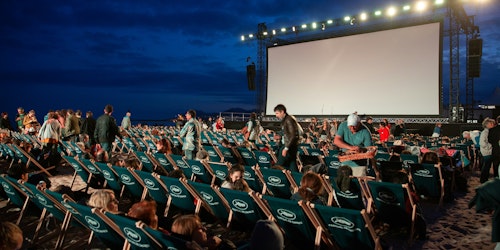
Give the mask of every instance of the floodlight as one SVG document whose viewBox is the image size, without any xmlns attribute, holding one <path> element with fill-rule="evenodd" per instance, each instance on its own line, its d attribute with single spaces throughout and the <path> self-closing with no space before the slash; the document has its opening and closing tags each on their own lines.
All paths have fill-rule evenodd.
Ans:
<svg viewBox="0 0 500 250">
<path fill-rule="evenodd" d="M 241 41 L 245 41 L 245 36 L 243 34 L 241 37 Z"/>
<path fill-rule="evenodd" d="M 367 20 L 368 16 L 368 14 L 364 12 L 362 13 L 361 13 L 359 17 L 361 21 L 363 21 Z"/>
<path fill-rule="evenodd" d="M 322 23 L 321 26 L 321 30 L 325 30 L 326 28 L 326 27 L 325 23 Z"/>
<path fill-rule="evenodd" d="M 282 32 L 286 32 L 286 28 L 281 28 L 281 30 Z"/>
<path fill-rule="evenodd" d="M 427 2 L 425 1 L 420 1 L 416 3 L 416 10 L 419 11 L 424 11 L 427 7 Z"/>
<path fill-rule="evenodd" d="M 296 32 L 294 31 L 296 31 L 296 27 L 294 26 L 292 26 L 292 31 Z"/>
<path fill-rule="evenodd" d="M 327 20 L 327 24 L 332 24 L 333 22 L 333 20 Z"/>
<path fill-rule="evenodd" d="M 312 23 L 312 28 L 315 29 L 317 28 L 317 24 L 315 23 L 316 22 Z"/>
<path fill-rule="evenodd" d="M 249 38 L 253 38 L 253 34 L 249 34 Z"/>
<path fill-rule="evenodd" d="M 268 34 L 267 30 L 266 32 L 265 30 L 263 33 L 264 36 L 267 36 Z"/>
<path fill-rule="evenodd" d="M 346 22 L 351 20 L 351 17 L 349 16 L 345 16 L 344 18 L 344 22 L 345 20 Z"/>
<path fill-rule="evenodd" d="M 306 24 L 302 24 L 301 28 L 302 27 L 304 29 L 308 28 L 307 27 L 307 25 Z"/>
<path fill-rule="evenodd" d="M 435 0 L 435 4 L 438 5 L 444 4 L 444 0 Z"/>
<path fill-rule="evenodd" d="M 376 16 L 378 16 L 382 15 L 382 11 L 378 10 L 374 12 L 375 17 Z"/>
<path fill-rule="evenodd" d="M 387 14 L 388 16 L 392 16 L 396 15 L 397 11 L 395 7 L 389 7 L 387 10 Z"/>
<path fill-rule="evenodd" d="M 404 11 L 408 11 L 412 8 L 411 7 L 410 5 L 407 5 L 403 6 L 403 8 Z"/>
<path fill-rule="evenodd" d="M 276 35 L 276 30 L 273 29 L 272 32 L 273 35 Z"/>
</svg>

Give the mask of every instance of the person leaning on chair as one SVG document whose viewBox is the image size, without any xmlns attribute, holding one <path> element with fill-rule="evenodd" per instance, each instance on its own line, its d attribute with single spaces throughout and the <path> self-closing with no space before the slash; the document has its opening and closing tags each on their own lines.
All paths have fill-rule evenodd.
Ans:
<svg viewBox="0 0 500 250">
<path fill-rule="evenodd" d="M 361 124 L 359 116 L 353 113 L 348 116 L 347 121 L 342 122 L 339 126 L 337 133 L 334 139 L 334 143 L 336 146 L 345 150 L 354 151 L 359 151 L 363 147 L 372 146 L 372 142 L 371 135 L 369 131 L 366 127 Z"/>
</svg>

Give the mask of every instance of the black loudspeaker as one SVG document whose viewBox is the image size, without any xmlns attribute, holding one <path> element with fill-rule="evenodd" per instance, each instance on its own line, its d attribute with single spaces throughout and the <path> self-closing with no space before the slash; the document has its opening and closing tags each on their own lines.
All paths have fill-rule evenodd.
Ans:
<svg viewBox="0 0 500 250">
<path fill-rule="evenodd" d="M 471 39 L 470 41 L 469 39 L 468 50 L 468 77 L 480 77 L 481 60 L 482 54 L 482 50 L 483 40 L 481 39 Z"/>
<path fill-rule="evenodd" d="M 256 73 L 255 64 L 251 63 L 253 64 L 247 65 L 247 73 L 248 89 L 251 90 L 255 90 L 255 79 Z"/>
</svg>

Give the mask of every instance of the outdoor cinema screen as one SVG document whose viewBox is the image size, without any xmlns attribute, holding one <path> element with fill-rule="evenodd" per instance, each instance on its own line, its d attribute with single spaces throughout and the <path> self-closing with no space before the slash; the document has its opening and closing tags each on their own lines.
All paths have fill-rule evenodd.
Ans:
<svg viewBox="0 0 500 250">
<path fill-rule="evenodd" d="M 273 108 L 278 104 L 284 104 L 291 115 L 346 115 L 356 111 L 360 114 L 374 115 L 407 116 L 433 116 L 440 115 L 440 80 L 441 42 L 440 31 L 441 23 L 433 23 L 381 31 L 299 43 L 281 46 L 269 47 L 267 51 L 268 75 L 266 110 L 266 115 L 274 115 Z"/>
</svg>

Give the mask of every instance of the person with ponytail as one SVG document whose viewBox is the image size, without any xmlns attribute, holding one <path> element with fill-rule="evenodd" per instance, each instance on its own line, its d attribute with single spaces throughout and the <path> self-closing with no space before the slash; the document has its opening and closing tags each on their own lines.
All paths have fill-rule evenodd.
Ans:
<svg viewBox="0 0 500 250">
<path fill-rule="evenodd" d="M 297 192 L 292 195 L 291 200 L 301 200 L 308 201 L 315 204 L 326 205 L 326 202 L 323 196 L 324 192 L 321 177 L 316 173 L 312 172 L 308 172 L 303 175 L 300 184 L 300 186 Z"/>
</svg>

